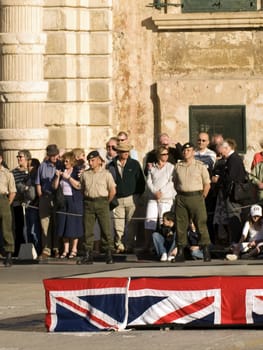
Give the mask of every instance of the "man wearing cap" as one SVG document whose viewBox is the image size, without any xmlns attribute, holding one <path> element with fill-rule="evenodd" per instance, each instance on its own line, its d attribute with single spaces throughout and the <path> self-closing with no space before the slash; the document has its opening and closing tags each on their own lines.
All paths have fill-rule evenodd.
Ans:
<svg viewBox="0 0 263 350">
<path fill-rule="evenodd" d="M 195 159 L 194 145 L 189 142 L 184 144 L 182 149 L 183 155 L 183 161 L 176 164 L 175 167 L 175 171 L 174 182 L 177 193 L 175 206 L 176 218 L 176 222 L 177 242 L 178 250 L 175 261 L 184 261 L 184 248 L 187 244 L 187 229 L 191 218 L 201 236 L 199 244 L 203 246 L 204 261 L 211 261 L 210 254 L 208 247 L 210 243 L 210 240 L 206 223 L 207 219 L 205 200 L 210 188 L 210 180 L 208 171 L 205 165 L 201 162 Z"/>
<path fill-rule="evenodd" d="M 52 187 L 52 183 L 56 173 L 56 169 L 58 166 L 58 162 L 59 150 L 56 144 L 49 144 L 46 149 L 46 157 L 44 161 L 39 166 L 36 178 L 36 188 L 37 194 L 39 198 L 39 214 L 41 223 L 42 233 L 42 252 L 39 258 L 41 260 L 46 259 L 51 256 L 52 249 L 55 257 L 59 257 L 58 244 L 58 239 L 54 232 L 54 207 L 53 203 L 54 199 L 54 190 Z"/>
<path fill-rule="evenodd" d="M 123 240 L 125 232 L 127 232 L 126 247 L 126 251 L 133 251 L 135 241 L 134 238 L 134 233 L 131 226 L 131 220 L 136 208 L 136 203 L 137 197 L 143 193 L 145 189 L 145 180 L 142 169 L 138 161 L 130 157 L 131 144 L 122 142 L 117 145 L 117 157 L 114 158 L 112 162 L 108 164 L 108 168 L 116 182 L 117 188 L 117 192 L 118 206 L 113 210 L 114 224 L 116 233 L 115 244 L 117 253 L 121 253 L 125 251 L 125 246 Z"/>
<path fill-rule="evenodd" d="M 113 178 L 110 172 L 102 166 L 103 160 L 98 151 L 93 151 L 88 154 L 87 158 L 89 165 L 89 169 L 83 172 L 80 179 L 82 190 L 84 194 L 84 218 L 85 232 L 83 246 L 86 255 L 81 259 L 77 261 L 77 264 L 93 264 L 93 255 L 92 255 L 94 239 L 94 226 L 97 218 L 101 230 L 101 234 L 105 252 L 106 254 L 106 263 L 109 264 L 113 263 L 112 252 L 114 248 L 110 224 L 110 213 L 109 204 L 115 195 L 116 193 L 116 186 Z"/>
<path fill-rule="evenodd" d="M 1 230 L 3 238 L 3 243 L 5 254 L 4 265 L 9 268 L 12 264 L 12 253 L 14 253 L 14 239 L 12 229 L 12 218 L 10 205 L 11 205 L 15 197 L 16 193 L 16 187 L 14 177 L 12 173 L 3 165 L 3 154 L 0 150 L 0 208 Z"/>
</svg>

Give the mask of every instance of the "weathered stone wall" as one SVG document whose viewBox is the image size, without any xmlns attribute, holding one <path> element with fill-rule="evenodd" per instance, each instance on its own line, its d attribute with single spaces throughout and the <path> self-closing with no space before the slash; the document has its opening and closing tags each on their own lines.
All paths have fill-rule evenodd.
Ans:
<svg viewBox="0 0 263 350">
<path fill-rule="evenodd" d="M 154 115 L 155 93 L 155 81 L 153 77 L 154 58 L 153 54 L 156 35 L 147 25 L 154 26 L 150 18 L 154 12 L 152 8 L 146 6 L 150 1 L 129 1 L 113 0 L 113 99 L 115 126 L 115 131 L 124 130 L 129 132 L 131 142 L 139 152 L 141 159 L 145 152 L 153 147 L 153 136 L 160 131 L 156 129 L 154 118 L 157 116 Z"/>
<path fill-rule="evenodd" d="M 1 49 L 0 92 L 0 145 L 6 152 L 8 163 L 12 166 L 16 150 L 27 147 L 33 150 L 33 156 L 43 157 L 46 144 L 55 142 L 62 148 L 83 147 L 87 150 L 104 147 L 107 139 L 121 130 L 129 131 L 131 142 L 137 150 L 141 161 L 146 152 L 153 147 L 157 134 L 167 131 L 175 142 L 185 142 L 189 139 L 188 105 L 215 105 L 246 104 L 247 141 L 248 151 L 245 159 L 248 165 L 253 153 L 257 150 L 263 124 L 262 111 L 263 105 L 262 74 L 263 16 L 261 11 L 250 13 L 221 14 L 216 18 L 211 14 L 181 14 L 180 7 L 168 6 L 167 12 L 149 6 L 150 0 L 135 1 L 117 0 L 0 0 L 1 31 L 0 42 Z M 180 4 L 180 0 L 170 0 L 170 4 Z"/>
<path fill-rule="evenodd" d="M 137 134 L 136 140 L 136 147 L 140 150 L 145 151 L 150 148 L 150 142 L 155 136 L 157 131 L 168 132 L 174 141 L 186 142 L 189 138 L 189 105 L 235 105 L 246 104 L 247 144 L 246 165 L 249 165 L 253 153 L 259 148 L 258 141 L 262 136 L 263 123 L 262 86 L 262 43 L 263 35 L 261 30 L 263 18 L 255 19 L 252 26 L 246 18 L 247 28 L 239 29 L 240 13 L 232 14 L 232 19 L 220 28 L 215 28 L 211 19 L 206 29 L 191 28 L 191 23 L 186 21 L 186 28 L 180 28 L 164 30 L 154 27 L 155 19 L 161 16 L 169 18 L 172 12 L 178 21 L 182 16 L 178 7 L 168 7 L 168 13 L 164 14 L 164 10 L 157 10 L 147 7 L 149 1 L 127 2 L 115 1 L 114 14 L 114 55 L 115 59 L 114 73 L 117 67 L 119 75 L 114 74 L 115 112 L 119 117 L 121 127 L 129 129 L 132 135 Z M 151 87 L 155 95 L 155 100 L 151 105 Z M 202 21 L 202 14 L 194 14 L 195 18 Z M 136 125 L 130 121 L 136 115 Z M 117 43 L 120 47 L 120 52 L 116 51 Z M 244 17 L 248 17 L 252 14 L 246 13 Z"/>
<path fill-rule="evenodd" d="M 258 147 L 258 141 L 262 136 L 263 125 L 262 84 L 262 57 L 261 53 L 263 35 L 261 31 L 244 31 L 197 32 L 191 33 L 184 32 L 174 33 L 159 33 L 158 38 L 158 45 L 155 53 L 159 58 L 159 64 L 155 69 L 161 106 L 161 111 L 164 118 L 164 127 L 172 130 L 177 129 L 179 139 L 185 141 L 189 136 L 188 109 L 189 105 L 246 105 L 247 141 L 247 153 L 246 160 L 248 166 L 252 155 Z"/>
</svg>

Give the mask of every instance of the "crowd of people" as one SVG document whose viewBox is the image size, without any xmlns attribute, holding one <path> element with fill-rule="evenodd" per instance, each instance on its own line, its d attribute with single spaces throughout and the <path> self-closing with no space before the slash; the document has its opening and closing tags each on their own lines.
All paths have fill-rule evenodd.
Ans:
<svg viewBox="0 0 263 350">
<path fill-rule="evenodd" d="M 4 266 L 12 266 L 12 256 L 19 257 L 22 244 L 32 244 L 40 262 L 52 257 L 59 259 L 76 259 L 76 264 L 92 264 L 94 260 L 94 253 L 104 253 L 106 264 L 114 263 L 114 254 L 129 253 L 139 249 L 146 254 L 152 251 L 161 261 L 182 262 L 187 258 L 202 259 L 206 262 L 211 260 L 211 246 L 220 244 L 220 234 L 223 230 L 227 238 L 224 243 L 229 249 L 226 260 L 236 260 L 242 256 L 256 257 L 260 255 L 263 247 L 263 224 L 262 213 L 263 185 L 263 151 L 255 154 L 250 173 L 246 171 L 242 157 L 238 154 L 235 140 L 225 139 L 220 134 L 212 135 L 211 141 L 207 132 L 200 132 L 195 144 L 191 142 L 183 144 L 176 142 L 172 143 L 168 134 L 159 134 L 157 147 L 146 154 L 143 164 L 139 163 L 137 151 L 130 143 L 127 132 L 122 131 L 107 141 L 105 149 L 94 150 L 85 155 L 84 149 L 78 148 L 68 151 L 61 149 L 55 144 L 47 145 L 45 158 L 41 161 L 31 156 L 30 150 L 24 149 L 18 151 L 17 158 L 18 166 L 14 169 L 10 170 L 4 160 L 3 153 L 0 151 L 0 188 L 1 246 L 4 256 Z M 235 198 L 235 186 L 249 181 L 255 185 L 256 193 L 252 201 L 242 203 Z M 134 215 L 140 208 L 145 227 L 136 228 Z M 260 144 L 263 149 L 263 139 Z"/>
</svg>

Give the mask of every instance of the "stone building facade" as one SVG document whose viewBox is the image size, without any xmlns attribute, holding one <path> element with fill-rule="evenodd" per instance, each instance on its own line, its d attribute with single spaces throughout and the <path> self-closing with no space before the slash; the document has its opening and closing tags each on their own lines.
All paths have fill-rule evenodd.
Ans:
<svg viewBox="0 0 263 350">
<path fill-rule="evenodd" d="M 47 143 L 56 143 L 62 148 L 83 147 L 87 150 L 103 147 L 107 139 L 121 130 L 128 131 L 132 143 L 138 151 L 141 161 L 146 152 L 153 147 L 158 133 L 167 131 L 174 141 L 184 143 L 198 131 L 191 129 L 190 106 L 245 106 L 245 120 L 234 122 L 233 131 L 238 126 L 244 135 L 245 155 L 246 164 L 249 165 L 253 153 L 259 148 L 258 141 L 262 138 L 263 120 L 263 87 L 262 82 L 263 64 L 263 14 L 260 1 L 256 1 L 256 11 L 183 13 L 181 6 L 185 0 L 150 1 L 104 0 L 0 0 L 0 44 L 1 48 L 0 75 L 0 148 L 4 150 L 7 163 L 12 167 L 16 164 L 15 156 L 18 149 L 29 148 L 35 157 L 42 158 Z M 213 118 L 219 118 L 214 111 Z M 228 132 L 231 137 L 231 126 Z"/>
</svg>

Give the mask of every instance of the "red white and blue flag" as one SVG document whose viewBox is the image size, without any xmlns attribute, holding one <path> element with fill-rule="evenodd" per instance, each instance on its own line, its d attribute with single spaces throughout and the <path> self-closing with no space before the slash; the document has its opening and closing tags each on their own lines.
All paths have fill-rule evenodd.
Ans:
<svg viewBox="0 0 263 350">
<path fill-rule="evenodd" d="M 159 326 L 163 325 L 176 324 L 191 326 L 205 326 L 212 327 L 216 325 L 263 325 L 263 277 L 257 276 L 240 276 L 225 277 L 216 276 L 212 277 L 182 278 L 88 278 L 43 280 L 46 292 L 46 301 L 48 312 L 46 316 L 46 325 L 48 330 L 53 332 L 68 331 L 85 331 L 122 330 L 128 327 L 137 327 L 151 325 Z"/>
<path fill-rule="evenodd" d="M 46 292 L 46 301 L 48 312 L 46 319 L 46 325 L 48 330 L 52 332 L 69 331 L 90 331 L 113 330 L 121 330 L 125 328 L 127 323 L 127 302 L 129 279 L 125 278 L 120 279 L 116 278 L 98 279 L 72 279 L 44 280 Z"/>
</svg>

